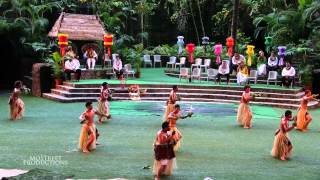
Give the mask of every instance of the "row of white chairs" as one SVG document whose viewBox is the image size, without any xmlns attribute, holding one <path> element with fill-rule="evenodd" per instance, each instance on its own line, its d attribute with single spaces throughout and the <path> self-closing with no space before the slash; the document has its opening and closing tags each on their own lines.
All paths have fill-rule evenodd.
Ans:
<svg viewBox="0 0 320 180">
<path fill-rule="evenodd" d="M 218 69 L 213 69 L 209 68 L 207 71 L 207 72 L 206 76 L 201 76 L 201 68 L 197 67 L 195 68 L 191 68 L 192 69 L 192 73 L 190 74 L 189 72 L 190 68 L 183 68 L 180 69 L 179 80 L 181 81 L 182 78 L 188 79 L 191 78 L 191 80 L 195 79 L 199 80 L 200 83 L 201 81 L 201 79 L 206 79 L 207 81 L 212 80 L 216 81 L 216 80 L 218 73 Z M 277 83 L 277 78 L 278 74 L 277 71 L 269 71 L 267 82 L 268 86 L 271 81 L 275 82 L 275 86 Z M 258 77 L 257 70 L 250 70 L 250 75 L 249 73 L 248 81 L 249 81 L 253 80 L 256 85 Z M 292 84 L 291 85 L 292 87 Z"/>
</svg>

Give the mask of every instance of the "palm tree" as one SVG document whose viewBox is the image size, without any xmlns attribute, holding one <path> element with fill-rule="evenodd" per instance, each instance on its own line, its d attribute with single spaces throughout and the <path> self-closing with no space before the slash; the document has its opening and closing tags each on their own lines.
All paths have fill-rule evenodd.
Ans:
<svg viewBox="0 0 320 180">
<path fill-rule="evenodd" d="M 236 47 L 237 31 L 238 26 L 239 12 L 240 0 L 234 0 L 233 11 L 232 20 L 231 35 L 234 40 L 235 40 L 234 43 L 235 43 L 234 47 Z"/>
</svg>

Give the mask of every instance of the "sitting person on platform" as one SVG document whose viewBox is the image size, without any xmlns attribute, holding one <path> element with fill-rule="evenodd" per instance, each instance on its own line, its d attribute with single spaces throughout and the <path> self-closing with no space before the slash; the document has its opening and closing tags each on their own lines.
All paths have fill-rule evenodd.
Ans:
<svg viewBox="0 0 320 180">
<path fill-rule="evenodd" d="M 246 61 L 244 56 L 239 54 L 238 52 L 235 52 L 233 57 L 232 58 L 232 71 L 230 72 L 231 74 L 233 70 L 237 72 L 239 66 L 242 62 L 245 63 Z"/>
<path fill-rule="evenodd" d="M 226 76 L 227 80 L 228 81 L 226 81 L 228 85 L 229 83 L 230 76 L 230 72 L 229 63 L 228 65 L 227 61 L 223 60 L 225 61 L 222 61 L 222 63 L 219 67 L 217 76 L 217 80 L 220 85 L 221 81 L 221 76 Z"/>
<path fill-rule="evenodd" d="M 277 71 L 278 67 L 278 60 L 277 56 L 276 56 L 274 51 L 272 51 L 270 57 L 268 58 L 267 69 L 268 73 L 270 71 Z"/>
<path fill-rule="evenodd" d="M 248 77 L 249 75 L 247 66 L 243 63 L 245 62 L 241 62 L 239 65 L 237 73 L 237 84 L 239 85 L 243 85 L 247 84 Z"/>
<path fill-rule="evenodd" d="M 64 67 L 64 71 L 66 74 L 66 80 L 71 80 L 71 73 L 75 73 L 76 75 L 76 80 L 79 81 L 81 76 L 80 64 L 78 59 L 70 57 L 71 56 L 64 56 L 65 63 Z"/>
<path fill-rule="evenodd" d="M 283 68 L 282 73 L 282 85 L 286 87 L 288 87 L 292 84 L 294 83 L 295 74 L 296 74 L 294 67 L 293 68 L 289 62 L 286 62 L 286 67 Z"/>
<path fill-rule="evenodd" d="M 281 118 L 281 121 L 279 129 L 276 130 L 275 135 L 273 146 L 271 153 L 271 155 L 275 158 L 285 161 L 286 160 L 290 157 L 291 153 L 293 147 L 291 142 L 288 136 L 288 132 L 290 132 L 296 125 L 295 121 L 289 128 L 289 121 L 293 120 L 292 119 L 292 113 L 289 109 L 285 112 L 285 116 Z"/>
<path fill-rule="evenodd" d="M 263 51 L 261 49 L 259 52 L 259 55 L 257 59 L 257 74 L 260 76 L 265 76 L 267 74 L 266 69 L 266 58 Z"/>
<path fill-rule="evenodd" d="M 92 49 L 94 48 L 90 48 L 85 52 L 84 56 L 86 59 L 87 64 L 87 68 L 93 70 L 95 67 L 96 62 L 98 58 L 98 57 L 97 53 Z"/>
<path fill-rule="evenodd" d="M 123 71 L 124 71 L 123 69 L 122 62 L 119 56 L 120 55 L 117 55 L 113 63 L 113 69 L 116 75 L 119 80 L 123 78 Z"/>
<path fill-rule="evenodd" d="M 162 129 L 158 131 L 153 145 L 154 147 L 154 158 L 153 173 L 155 177 L 155 180 L 160 180 L 160 176 L 162 175 L 171 176 L 176 165 L 176 162 L 175 153 L 173 149 L 173 146 L 175 143 L 173 136 L 175 135 L 174 131 L 173 133 L 170 132 L 169 123 L 167 122 L 163 122 L 162 125 Z"/>
<path fill-rule="evenodd" d="M 72 47 L 73 46 L 68 46 L 66 49 L 65 55 L 63 56 L 68 56 L 72 58 L 75 58 L 76 56 L 76 55 L 73 50 Z"/>
</svg>

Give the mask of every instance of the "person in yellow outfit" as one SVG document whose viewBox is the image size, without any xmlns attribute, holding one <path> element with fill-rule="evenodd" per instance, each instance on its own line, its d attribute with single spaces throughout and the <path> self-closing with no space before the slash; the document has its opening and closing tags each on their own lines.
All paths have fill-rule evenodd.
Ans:
<svg viewBox="0 0 320 180">
<path fill-rule="evenodd" d="M 193 113 L 191 112 L 190 112 L 186 115 L 185 116 L 181 115 L 181 112 L 180 105 L 176 104 L 174 107 L 174 109 L 170 114 L 169 112 L 168 119 L 170 130 L 172 132 L 174 132 L 174 136 L 173 137 L 176 142 L 175 146 L 174 147 L 174 151 L 177 151 L 180 147 L 180 140 L 182 137 L 182 136 L 179 130 L 177 129 L 176 124 L 177 120 L 182 119 L 184 119 L 188 117 L 191 117 Z"/>
<path fill-rule="evenodd" d="M 305 93 L 306 94 L 302 97 L 300 107 L 298 108 L 297 121 L 297 125 L 296 129 L 302 131 L 302 132 L 306 132 L 308 130 L 308 126 L 309 124 L 312 120 L 312 116 L 309 114 L 308 109 L 308 102 L 312 100 L 317 100 L 314 98 L 316 97 L 312 95 L 310 90 L 306 90 Z"/>
<path fill-rule="evenodd" d="M 286 160 L 290 157 L 293 147 L 291 142 L 288 136 L 288 132 L 292 130 L 296 125 L 295 121 L 289 128 L 289 121 L 293 120 L 292 119 L 292 112 L 289 110 L 288 109 L 285 113 L 285 116 L 282 117 L 279 129 L 276 130 L 273 146 L 271 153 L 271 155 L 275 158 L 285 161 Z M 295 118 L 293 119 L 294 121 L 295 119 Z"/>
</svg>

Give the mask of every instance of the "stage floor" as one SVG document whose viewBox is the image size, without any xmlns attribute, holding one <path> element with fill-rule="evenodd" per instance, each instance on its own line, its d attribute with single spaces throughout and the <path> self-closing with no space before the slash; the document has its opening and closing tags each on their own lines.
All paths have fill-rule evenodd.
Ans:
<svg viewBox="0 0 320 180">
<path fill-rule="evenodd" d="M 153 150 L 152 145 L 156 133 L 160 128 L 163 112 L 163 102 L 110 102 L 111 106 L 112 121 L 97 126 L 101 134 L 97 150 L 88 155 L 81 153 L 77 150 L 77 145 L 81 126 L 78 118 L 85 108 L 83 103 L 64 104 L 37 97 L 23 96 L 26 107 L 25 119 L 14 122 L 8 120 L 8 106 L 7 102 L 9 95 L 5 93 L 0 95 L 0 129 L 0 168 L 10 169 L 14 168 L 28 170 L 37 168 L 44 169 L 67 175 L 74 175 L 74 179 L 83 178 L 93 178 L 104 179 L 121 177 L 129 179 L 146 180 L 151 180 L 153 177 L 150 169 L 142 169 L 146 166 L 152 166 L 153 160 Z M 253 116 L 253 128 L 247 131 L 236 124 L 236 113 L 237 105 L 231 104 L 210 104 L 192 103 L 194 114 L 193 119 L 186 119 L 178 122 L 178 128 L 182 132 L 183 138 L 181 151 L 177 154 L 178 169 L 174 170 L 174 175 L 164 179 L 173 180 L 196 180 L 208 177 L 215 179 L 239 179 L 254 180 L 259 179 L 264 180 L 275 179 L 279 180 L 296 179 L 320 179 L 320 159 L 320 155 L 318 139 L 319 138 L 320 122 L 316 120 L 312 122 L 308 133 L 293 131 L 289 134 L 294 147 L 292 159 L 286 162 L 273 159 L 270 155 L 275 131 L 279 125 L 279 119 L 284 110 L 276 108 L 252 105 Z M 59 157 L 57 165 L 29 165 L 25 162 L 32 161 L 32 158 L 41 158 L 41 156 Z M 320 116 L 320 110 L 310 110 L 311 115 L 316 119 Z M 191 104 L 184 103 L 181 108 L 186 109 L 190 108 Z M 94 107 L 98 106 L 94 102 Z"/>
<path fill-rule="evenodd" d="M 173 77 L 166 75 L 164 71 L 166 69 L 162 68 L 142 68 L 141 71 L 141 77 L 139 78 L 135 78 L 129 77 L 126 82 L 128 84 L 165 84 L 180 85 L 184 85 L 211 86 L 223 86 L 234 87 L 238 87 L 240 86 L 235 83 L 231 83 L 228 85 L 224 82 L 221 83 L 221 85 L 217 84 L 212 81 L 207 82 L 204 78 L 200 83 L 198 80 L 194 80 L 190 83 L 185 79 L 181 79 L 181 83 L 179 79 L 180 78 Z M 91 79 L 87 80 L 81 80 L 78 82 L 72 82 L 75 84 L 102 84 L 103 82 L 107 82 L 110 84 L 120 84 L 120 81 L 115 79 Z M 251 83 L 250 86 L 258 88 L 279 89 L 296 90 L 301 89 L 301 87 L 285 88 L 284 88 L 279 85 L 274 85 L 274 83 L 269 84 L 271 85 L 261 84 L 255 84 Z"/>
</svg>

